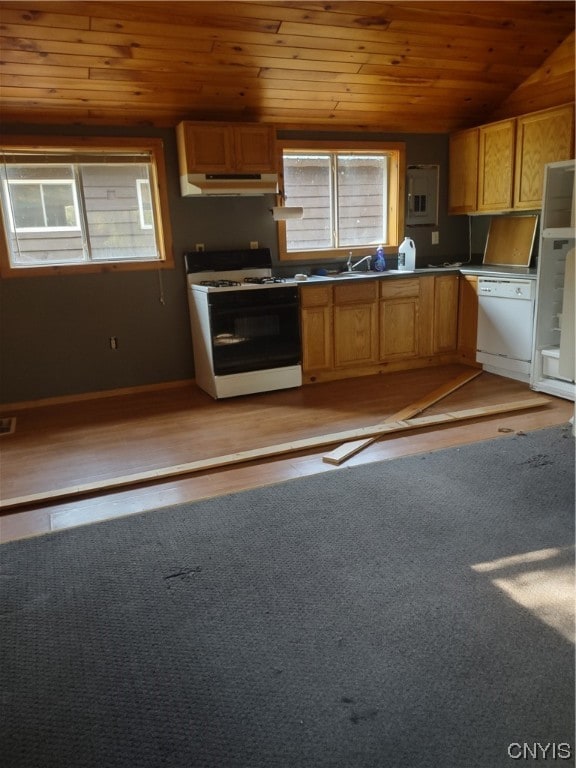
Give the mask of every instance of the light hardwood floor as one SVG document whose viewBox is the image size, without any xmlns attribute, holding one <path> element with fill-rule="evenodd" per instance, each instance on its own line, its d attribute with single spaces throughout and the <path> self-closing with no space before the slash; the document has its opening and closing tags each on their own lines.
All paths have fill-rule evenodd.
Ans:
<svg viewBox="0 0 576 768">
<path fill-rule="evenodd" d="M 216 401 L 192 385 L 152 392 L 19 410 L 2 416 L 16 415 L 16 432 L 0 438 L 1 468 L 1 498 L 6 499 L 99 481 L 103 482 L 120 476 L 191 462 L 196 460 L 376 424 L 444 384 L 466 369 L 462 366 L 449 366 L 312 385 L 295 389 Z M 322 461 L 322 455 L 338 444 L 326 448 L 304 451 L 128 487 L 4 510 L 0 520 L 0 539 L 6 541 L 274 483 L 311 474 L 340 470 Z M 574 411 L 574 403 L 549 396 L 545 407 L 387 436 L 346 461 L 346 467 L 484 440 L 559 424 L 567 424 Z M 525 384 L 485 373 L 426 410 L 425 415 L 512 401 L 536 395 Z"/>
</svg>

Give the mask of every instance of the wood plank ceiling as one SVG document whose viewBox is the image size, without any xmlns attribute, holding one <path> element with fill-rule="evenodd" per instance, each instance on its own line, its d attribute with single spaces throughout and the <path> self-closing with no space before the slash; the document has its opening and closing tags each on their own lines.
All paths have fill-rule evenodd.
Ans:
<svg viewBox="0 0 576 768">
<path fill-rule="evenodd" d="M 365 128 L 404 132 L 445 132 L 490 121 L 493 115 L 527 112 L 574 100 L 574 2 L 273 2 L 170 2 L 47 2 L 32 0 L 25 2 L 0 2 L 0 111 L 4 122 L 174 126 L 181 118 L 271 122 L 281 127 Z"/>
</svg>

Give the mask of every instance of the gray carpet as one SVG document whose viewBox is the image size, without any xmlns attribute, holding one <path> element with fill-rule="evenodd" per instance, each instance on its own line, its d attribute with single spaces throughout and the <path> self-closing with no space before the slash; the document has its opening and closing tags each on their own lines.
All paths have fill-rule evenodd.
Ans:
<svg viewBox="0 0 576 768">
<path fill-rule="evenodd" d="M 562 635 L 492 584 L 492 574 L 472 569 L 475 564 L 547 549 L 559 551 L 535 565 L 543 572 L 572 564 L 574 538 L 574 442 L 568 428 L 553 428 L 439 452 L 334 471 L 269 487 L 5 544 L 0 550 L 2 565 L 1 645 L 3 766 L 17 768 L 497 768 L 526 762 L 512 756 L 536 744 L 574 751 L 574 647 Z M 518 576 L 535 567 L 521 564 L 496 571 L 498 575 Z M 574 756 L 553 763 L 574 766 Z"/>
</svg>

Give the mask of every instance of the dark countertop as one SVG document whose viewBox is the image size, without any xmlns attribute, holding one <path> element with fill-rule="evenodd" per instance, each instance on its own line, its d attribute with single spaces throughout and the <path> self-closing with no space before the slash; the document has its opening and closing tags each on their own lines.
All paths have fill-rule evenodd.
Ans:
<svg viewBox="0 0 576 768">
<path fill-rule="evenodd" d="M 332 284 L 343 283 L 352 283 L 363 282 L 367 280 L 375 280 L 390 279 L 406 277 L 416 277 L 422 275 L 428 275 L 450 273 L 458 273 L 460 268 L 449 268 L 436 267 L 430 268 L 412 270 L 389 270 L 382 272 L 353 272 L 354 277 L 348 277 L 346 273 L 322 275 L 309 275 L 306 280 L 301 281 L 301 284 L 321 284 L 328 283 Z"/>
<path fill-rule="evenodd" d="M 531 279 L 536 279 L 538 270 L 524 267 L 515 267 L 488 265 L 463 265 L 459 266 L 418 268 L 412 271 L 406 270 L 389 270 L 382 273 L 372 272 L 357 272 L 358 277 L 349 277 L 329 274 L 325 276 L 315 275 L 309 275 L 306 280 L 298 281 L 303 285 L 330 283 L 329 284 L 362 282 L 366 280 L 376 280 L 428 275 L 438 275 L 450 273 L 465 274 L 482 276 L 519 277 Z"/>
</svg>

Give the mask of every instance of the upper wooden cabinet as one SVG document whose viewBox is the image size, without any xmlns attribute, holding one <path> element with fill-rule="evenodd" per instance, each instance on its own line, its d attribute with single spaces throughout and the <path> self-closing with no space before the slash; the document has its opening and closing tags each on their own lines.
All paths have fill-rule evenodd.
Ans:
<svg viewBox="0 0 576 768">
<path fill-rule="evenodd" d="M 275 133 L 273 127 L 261 124 L 230 124 L 185 121 L 180 123 L 176 130 L 180 163 L 180 173 L 266 173 L 275 171 Z"/>
<path fill-rule="evenodd" d="M 449 212 L 455 214 L 461 214 L 476 211 L 477 207 L 478 152 L 479 138 L 479 128 L 469 129 L 450 135 L 449 152 Z"/>
<path fill-rule="evenodd" d="M 574 111 L 573 104 L 558 108 L 547 110 L 518 118 L 516 134 L 516 168 L 514 190 L 514 208 L 521 209 L 541 208 L 545 165 L 549 163 L 570 159 L 574 156 Z"/>
<path fill-rule="evenodd" d="M 563 106 L 489 124 L 450 135 L 449 204 L 449 213 L 456 214 L 479 212 L 485 213 L 515 210 L 533 210 L 541 208 L 544 167 L 546 163 L 569 159 L 574 156 L 574 104 Z"/>
<path fill-rule="evenodd" d="M 515 120 L 505 120 L 500 122 L 480 127 L 479 132 L 478 187 L 478 211 L 493 211 L 506 210 L 512 208 L 512 199 L 514 162 Z"/>
</svg>

